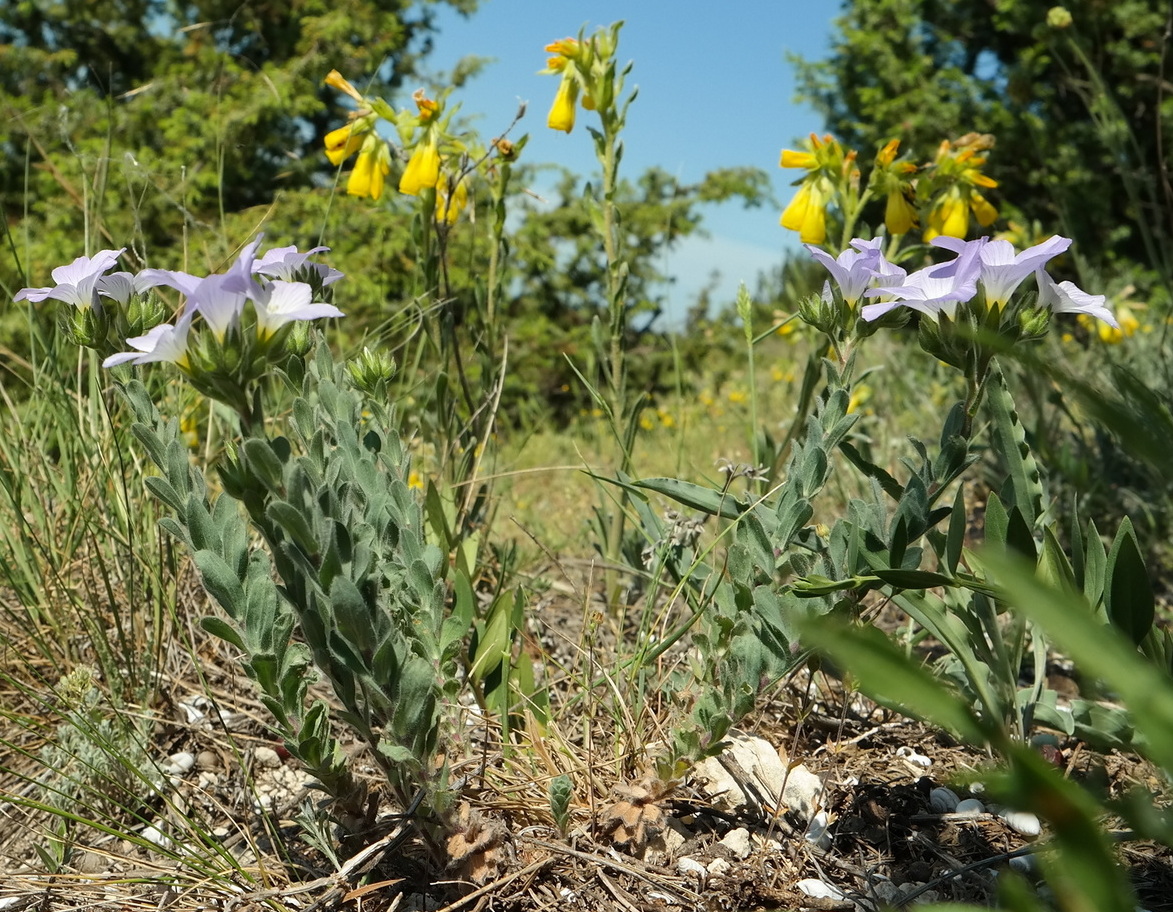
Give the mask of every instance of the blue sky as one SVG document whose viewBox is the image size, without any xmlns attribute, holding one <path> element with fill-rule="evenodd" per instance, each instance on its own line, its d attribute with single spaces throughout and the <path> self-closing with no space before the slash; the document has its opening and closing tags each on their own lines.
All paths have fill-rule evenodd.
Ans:
<svg viewBox="0 0 1173 912">
<path fill-rule="evenodd" d="M 684 241 L 664 266 L 678 281 L 669 294 L 669 317 L 680 316 L 714 269 L 722 273 L 717 300 L 732 299 L 740 280 L 752 286 L 758 272 L 779 263 L 797 239 L 778 225 L 780 209 L 789 199 L 796 174 L 777 168 L 780 150 L 823 125 L 813 109 L 794 103 L 795 75 L 785 56 L 792 51 L 814 60 L 826 54 L 841 0 L 728 0 L 722 5 L 665 0 L 634 0 L 567 3 L 556 0 L 483 0 L 480 10 L 466 20 L 443 6 L 430 67 L 444 72 L 467 54 L 495 58 L 483 73 L 453 96 L 465 114 L 483 114 L 476 127 L 488 137 L 507 126 L 521 100 L 528 101 L 528 113 L 516 132 L 531 134 L 524 156 L 531 162 L 556 162 L 585 175 L 596 167 L 590 139 L 582 124 L 588 112 L 579 112 L 579 123 L 570 135 L 549 130 L 544 123 L 557 86 L 557 77 L 537 74 L 545 65 L 544 44 L 623 19 L 619 58 L 635 62 L 628 84 L 639 86 L 639 96 L 629 112 L 621 174 L 629 178 L 656 164 L 690 184 L 715 168 L 754 165 L 770 173 L 778 205 L 748 210 L 735 203 L 706 208 L 704 225 L 712 237 Z"/>
</svg>

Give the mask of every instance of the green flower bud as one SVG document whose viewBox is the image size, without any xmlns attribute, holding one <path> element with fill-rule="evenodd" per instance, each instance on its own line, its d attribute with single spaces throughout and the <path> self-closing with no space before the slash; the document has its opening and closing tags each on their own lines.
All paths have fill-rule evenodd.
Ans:
<svg viewBox="0 0 1173 912">
<path fill-rule="evenodd" d="M 1065 29 L 1071 26 L 1073 22 L 1073 18 L 1070 12 L 1066 7 L 1060 6 L 1056 6 L 1048 10 L 1046 20 L 1049 27 L 1057 29 Z"/>
</svg>

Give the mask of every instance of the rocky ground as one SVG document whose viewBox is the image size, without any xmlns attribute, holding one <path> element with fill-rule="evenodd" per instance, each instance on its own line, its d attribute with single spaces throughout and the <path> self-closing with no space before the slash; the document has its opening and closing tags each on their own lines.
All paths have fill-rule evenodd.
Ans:
<svg viewBox="0 0 1173 912">
<path fill-rule="evenodd" d="M 149 763 L 159 771 L 159 795 L 137 809 L 138 823 L 104 833 L 78 825 L 66 829 L 70 850 L 53 874 L 46 873 L 46 851 L 61 843 L 61 823 L 35 807 L 38 746 L 30 742 L 4 760 L 0 786 L 10 802 L 0 807 L 0 912 L 88 909 L 361 910 L 496 910 L 799 909 L 872 910 L 938 901 L 990 904 L 1007 870 L 1035 877 L 1035 848 L 1047 836 L 1037 817 L 987 803 L 981 788 L 988 757 L 844 690 L 841 681 L 804 670 L 764 701 L 722 755 L 705 762 L 678 783 L 664 784 L 647 775 L 604 714 L 581 729 L 573 716 L 508 752 L 484 738 L 476 713 L 470 713 L 469 736 L 453 772 L 463 783 L 444 862 L 424 851 L 414 822 L 387 806 L 364 843 L 336 853 L 328 830 L 316 829 L 302 810 L 321 798 L 310 780 L 265 729 L 265 715 L 222 643 L 209 640 L 200 646 L 201 678 L 179 668 L 162 689 L 165 700 L 152 724 Z M 1138 757 L 1097 754 L 1075 740 L 1058 740 L 1047 755 L 1072 777 L 1093 780 L 1115 795 L 1139 785 L 1159 792 L 1163 785 Z M 1147 910 L 1173 909 L 1173 859 L 1164 847 L 1121 840 L 1119 852 Z M 536 609 L 532 648 L 551 652 L 580 639 L 583 612 L 569 598 Z M 564 832 L 554 825 L 546 787 L 556 772 L 569 772 L 576 788 Z M 609 636 L 598 636 L 596 661 L 606 665 Z M 355 764 L 374 781 L 375 773 L 355 748 Z"/>
</svg>

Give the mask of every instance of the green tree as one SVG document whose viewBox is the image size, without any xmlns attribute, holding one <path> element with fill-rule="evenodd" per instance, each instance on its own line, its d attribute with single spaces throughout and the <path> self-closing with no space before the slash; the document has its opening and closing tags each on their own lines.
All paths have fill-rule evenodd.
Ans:
<svg viewBox="0 0 1173 912">
<path fill-rule="evenodd" d="M 166 266 L 187 233 L 221 229 L 226 215 L 269 204 L 278 194 L 310 191 L 329 184 L 331 168 L 320 152 L 322 134 L 344 117 L 338 94 L 321 83 L 329 69 L 373 77 L 373 90 L 388 94 L 416 75 L 420 59 L 429 51 L 437 0 L 391 0 L 342 4 L 305 0 L 283 3 L 242 3 L 237 0 L 55 0 L 48 2 L 0 0 L 0 114 L 10 130 L 0 141 L 0 203 L 9 226 L 21 219 L 20 236 L 0 269 L 0 279 L 11 293 L 30 274 L 40 275 L 85 239 L 90 249 L 131 243 L 136 255 Z M 466 14 L 475 9 L 476 0 L 444 0 Z M 214 266 L 226 253 L 224 242 L 206 254 Z"/>
<path fill-rule="evenodd" d="M 1057 12 L 1048 20 L 1053 0 L 992 0 L 988 3 L 965 3 L 948 0 L 847 0 L 828 59 L 818 62 L 799 60 L 800 93 L 823 113 L 831 132 L 865 156 L 889 138 L 900 136 L 906 147 L 928 155 L 940 141 L 974 131 L 995 135 L 997 142 L 988 170 L 1001 182 L 995 198 L 1006 212 L 1018 211 L 1024 219 L 1073 236 L 1081 254 L 1103 269 L 1120 260 L 1158 265 L 1157 253 L 1173 235 L 1173 209 L 1166 161 L 1173 144 L 1173 107 L 1163 66 L 1172 12 L 1166 0 L 1122 0 L 1110 3 L 1076 0 L 1067 4 L 1070 19 Z"/>
</svg>

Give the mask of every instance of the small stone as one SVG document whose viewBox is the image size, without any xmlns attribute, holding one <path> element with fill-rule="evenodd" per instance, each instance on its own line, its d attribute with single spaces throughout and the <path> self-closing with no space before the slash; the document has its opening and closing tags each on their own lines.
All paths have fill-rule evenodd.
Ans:
<svg viewBox="0 0 1173 912">
<path fill-rule="evenodd" d="M 709 876 L 715 878 L 723 877 L 729 874 L 732 870 L 732 865 L 726 860 L 722 858 L 718 858 L 710 862 L 706 869 Z"/>
<path fill-rule="evenodd" d="M 904 759 L 911 764 L 921 767 L 927 768 L 931 766 L 932 762 L 930 758 L 924 755 L 918 753 L 911 748 L 906 746 L 902 746 L 896 750 L 896 756 Z"/>
<path fill-rule="evenodd" d="M 956 805 L 955 813 L 970 816 L 975 816 L 985 812 L 985 806 L 981 801 L 975 798 L 970 798 L 961 801 Z"/>
<path fill-rule="evenodd" d="M 950 789 L 943 787 L 933 788 L 930 794 L 930 804 L 934 812 L 943 814 L 955 812 L 960 802 L 959 796 Z"/>
<path fill-rule="evenodd" d="M 173 841 L 153 825 L 149 825 L 141 831 L 140 835 L 143 840 L 156 846 L 166 851 L 172 849 Z"/>
<path fill-rule="evenodd" d="M 811 820 L 804 837 L 806 841 L 813 844 L 823 850 L 830 849 L 832 842 L 832 837 L 828 830 L 829 818 L 826 811 L 819 811 Z"/>
<path fill-rule="evenodd" d="M 258 767 L 274 769 L 281 766 L 281 761 L 277 752 L 270 747 L 260 746 L 253 749 L 253 756 L 254 762 Z"/>
<path fill-rule="evenodd" d="M 815 898 L 823 898 L 837 900 L 844 900 L 848 897 L 844 892 L 835 886 L 813 878 L 799 880 L 796 885 L 801 892 L 808 896 Z"/>
<path fill-rule="evenodd" d="M 1014 811 L 1003 811 L 998 815 L 1014 831 L 1025 836 L 1037 836 L 1041 831 L 1041 825 L 1038 817 L 1034 813 Z"/>
<path fill-rule="evenodd" d="M 220 758 L 216 753 L 210 750 L 202 750 L 196 756 L 196 766 L 201 770 L 209 770 L 218 768 L 220 765 Z"/>
<path fill-rule="evenodd" d="M 194 766 L 196 762 L 195 756 L 189 752 L 178 752 L 169 756 L 165 762 L 161 766 L 163 773 L 169 776 L 182 776 L 191 770 Z"/>
<path fill-rule="evenodd" d="M 742 826 L 731 831 L 718 843 L 727 849 L 734 857 L 743 860 L 752 853 L 752 843 L 749 831 Z"/>
<path fill-rule="evenodd" d="M 809 821 L 818 809 L 818 799 L 823 790 L 823 780 L 801 764 L 791 765 L 768 740 L 743 734 L 733 736 L 721 756 L 707 758 L 695 767 L 694 775 L 700 791 L 720 810 L 736 813 L 756 805 L 746 795 L 725 767 L 721 759 L 726 757 L 752 778 L 755 789 L 765 802 L 774 803 L 780 800 L 784 810 L 792 810 L 805 821 Z"/>
</svg>

